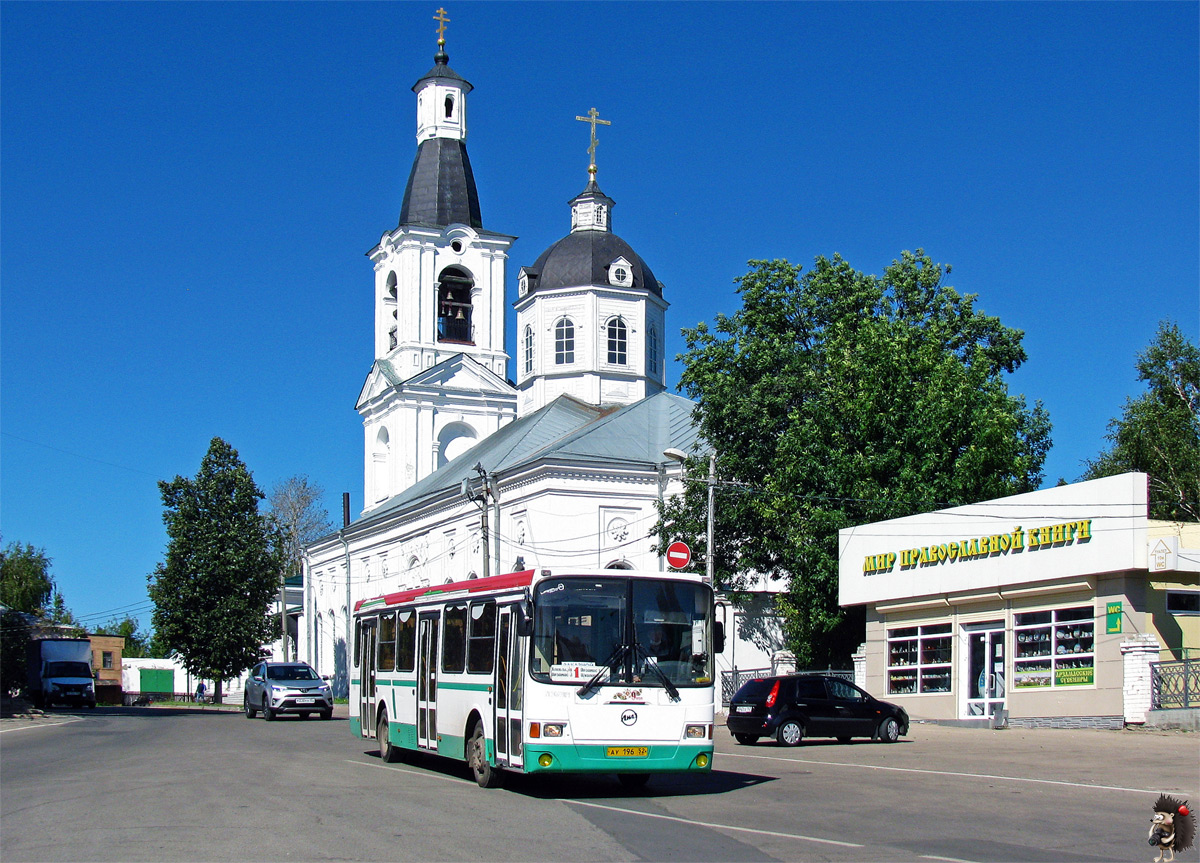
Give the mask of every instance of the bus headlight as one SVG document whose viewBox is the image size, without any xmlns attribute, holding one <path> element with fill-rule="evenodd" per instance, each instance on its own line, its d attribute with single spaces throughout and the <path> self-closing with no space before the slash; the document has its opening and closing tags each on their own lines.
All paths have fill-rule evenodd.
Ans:
<svg viewBox="0 0 1200 863">
<path fill-rule="evenodd" d="M 547 723 L 542 726 L 542 732 L 544 736 L 548 738 L 555 737 L 562 737 L 565 725 L 561 723 L 551 724 Z"/>
<path fill-rule="evenodd" d="M 707 726 L 702 724 L 688 724 L 685 729 L 685 737 L 688 739 L 705 739 L 707 736 Z"/>
</svg>

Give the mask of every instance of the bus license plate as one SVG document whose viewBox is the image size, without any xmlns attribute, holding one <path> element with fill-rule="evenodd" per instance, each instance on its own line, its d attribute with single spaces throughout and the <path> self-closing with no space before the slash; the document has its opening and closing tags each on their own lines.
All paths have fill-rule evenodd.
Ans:
<svg viewBox="0 0 1200 863">
<path fill-rule="evenodd" d="M 606 752 L 606 757 L 648 757 L 648 747 L 607 747 Z"/>
<path fill-rule="evenodd" d="M 315 703 L 315 698 L 299 698 L 295 700 L 297 704 L 311 704 Z"/>
</svg>

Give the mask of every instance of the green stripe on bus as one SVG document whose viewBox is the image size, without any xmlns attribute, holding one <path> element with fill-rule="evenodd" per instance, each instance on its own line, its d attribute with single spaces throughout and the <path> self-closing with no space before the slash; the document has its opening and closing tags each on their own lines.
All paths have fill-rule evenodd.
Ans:
<svg viewBox="0 0 1200 863">
<path fill-rule="evenodd" d="M 654 745 L 649 747 L 646 757 L 608 757 L 606 745 L 586 745 L 532 746 L 526 741 L 523 753 L 525 773 L 609 772 L 608 773 L 703 771 L 712 770 L 713 746 Z M 537 761 L 544 752 L 553 758 L 549 766 L 543 767 Z M 702 767 L 696 764 L 697 757 L 704 754 L 708 762 Z"/>
<path fill-rule="evenodd" d="M 491 690 L 493 684 L 487 683 L 462 683 L 448 682 L 439 680 L 437 685 L 442 689 L 486 692 Z"/>
<path fill-rule="evenodd" d="M 406 687 L 416 688 L 417 684 L 417 680 L 377 680 L 377 686 Z"/>
</svg>

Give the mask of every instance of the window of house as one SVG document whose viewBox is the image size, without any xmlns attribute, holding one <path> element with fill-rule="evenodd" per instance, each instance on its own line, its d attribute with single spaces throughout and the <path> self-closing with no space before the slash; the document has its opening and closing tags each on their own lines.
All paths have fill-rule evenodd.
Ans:
<svg viewBox="0 0 1200 863">
<path fill-rule="evenodd" d="M 888 668 L 887 692 L 891 694 L 942 693 L 951 691 L 951 673 L 952 639 L 950 622 L 928 625 L 907 627 L 888 630 L 887 642 Z"/>
<path fill-rule="evenodd" d="M 627 329 L 620 316 L 610 320 L 607 325 L 607 360 L 609 364 L 620 365 L 626 364 L 627 356 Z"/>
<path fill-rule="evenodd" d="M 1180 615 L 1200 615 L 1200 591 L 1176 591 L 1168 590 L 1166 596 L 1166 608 L 1169 613 Z"/>
<path fill-rule="evenodd" d="M 396 619 L 394 613 L 387 613 L 380 616 L 377 647 L 377 655 L 378 659 L 377 670 L 390 672 L 396 669 Z"/>
<path fill-rule="evenodd" d="M 450 673 L 462 673 L 465 667 L 467 609 L 467 605 L 449 605 L 445 607 L 444 616 L 442 654 L 442 671 Z"/>
<path fill-rule="evenodd" d="M 113 669 L 113 653 L 110 651 L 102 651 L 102 668 L 107 669 Z"/>
<path fill-rule="evenodd" d="M 524 329 L 524 370 L 527 375 L 532 374 L 534 365 L 534 336 L 532 327 L 527 325 Z"/>
<path fill-rule="evenodd" d="M 1090 606 L 1014 614 L 1013 637 L 1016 644 L 1013 667 L 1013 688 L 1054 688 L 1066 686 L 1094 684 L 1094 612 Z"/>
<path fill-rule="evenodd" d="M 468 671 L 474 673 L 492 673 L 495 648 L 496 626 L 496 604 L 492 601 L 471 604 L 470 613 L 468 648 Z"/>
<path fill-rule="evenodd" d="M 555 324 L 555 365 L 573 364 L 574 360 L 574 326 L 569 318 L 562 318 Z"/>
</svg>

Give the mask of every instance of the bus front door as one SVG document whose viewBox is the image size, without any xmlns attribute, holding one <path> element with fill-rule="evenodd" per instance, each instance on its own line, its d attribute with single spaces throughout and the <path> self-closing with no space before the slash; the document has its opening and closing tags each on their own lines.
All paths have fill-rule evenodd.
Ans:
<svg viewBox="0 0 1200 863">
<path fill-rule="evenodd" d="M 419 747 L 429 749 L 437 749 L 437 725 L 436 716 L 438 639 L 439 617 L 437 612 L 420 615 L 418 623 L 417 689 L 417 742 Z"/>
<path fill-rule="evenodd" d="M 361 664 L 360 671 L 361 678 L 360 689 L 360 718 L 363 737 L 371 738 L 375 737 L 375 724 L 374 717 L 376 678 L 376 627 L 373 622 L 364 620 L 361 632 L 360 657 Z"/>
<path fill-rule="evenodd" d="M 493 737 L 496 747 L 496 761 L 501 766 L 518 767 L 522 765 L 523 720 L 522 713 L 523 692 L 522 679 L 523 668 L 521 647 L 522 639 L 517 635 L 515 625 L 516 615 L 515 606 L 501 607 L 497 642 L 495 706 Z"/>
</svg>

